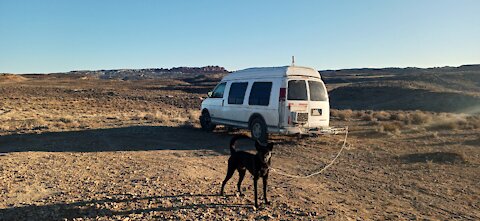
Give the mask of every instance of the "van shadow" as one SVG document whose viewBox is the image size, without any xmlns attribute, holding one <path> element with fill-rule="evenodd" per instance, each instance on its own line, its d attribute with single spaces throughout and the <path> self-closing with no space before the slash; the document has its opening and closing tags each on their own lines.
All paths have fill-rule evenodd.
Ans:
<svg viewBox="0 0 480 221">
<path fill-rule="evenodd" d="M 6 153 L 13 152 L 38 151 L 55 152 L 93 152 L 116 151 L 135 151 L 158 150 L 208 150 L 213 151 L 219 154 L 229 154 L 228 146 L 231 136 L 227 133 L 209 133 L 196 128 L 157 126 L 132 126 L 130 127 L 86 130 L 78 131 L 56 132 L 48 132 L 40 134 L 17 134 L 0 136 L 0 152 Z"/>
<path fill-rule="evenodd" d="M 68 219 L 108 217 L 119 216 L 128 216 L 131 214 L 138 214 L 154 212 L 166 212 L 180 210 L 215 208 L 251 208 L 251 205 L 237 204 L 211 203 L 180 203 L 182 198 L 197 199 L 204 198 L 219 197 L 218 195 L 210 194 L 180 194 L 178 195 L 140 197 L 125 197 L 117 198 L 82 201 L 70 203 L 62 203 L 43 205 L 33 205 L 5 208 L 0 210 L 0 220 L 59 220 Z M 125 205 L 152 204 L 151 203 L 160 205 L 146 208 L 135 208 L 122 210 L 116 209 L 110 209 L 114 204 L 118 206 Z M 171 206 L 165 206 L 161 203 L 166 201 L 181 205 L 172 205 L 172 203 L 167 204 Z"/>
</svg>

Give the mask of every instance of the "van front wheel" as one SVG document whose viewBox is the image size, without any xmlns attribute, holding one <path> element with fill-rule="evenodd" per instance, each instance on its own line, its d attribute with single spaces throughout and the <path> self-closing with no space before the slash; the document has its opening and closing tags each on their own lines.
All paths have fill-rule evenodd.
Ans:
<svg viewBox="0 0 480 221">
<path fill-rule="evenodd" d="M 267 142 L 268 139 L 267 126 L 264 120 L 260 118 L 256 118 L 252 120 L 250 126 L 251 134 L 252 138 L 253 138 L 261 142 Z"/>
<path fill-rule="evenodd" d="M 201 115 L 200 118 L 200 123 L 203 130 L 211 132 L 212 131 L 215 129 L 216 125 L 212 123 L 210 115 L 208 111 L 207 110 L 203 110 Z"/>
</svg>

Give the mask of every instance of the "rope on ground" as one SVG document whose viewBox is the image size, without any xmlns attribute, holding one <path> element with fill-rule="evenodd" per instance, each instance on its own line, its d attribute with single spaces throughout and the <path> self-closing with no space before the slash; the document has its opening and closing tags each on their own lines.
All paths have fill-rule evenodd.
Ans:
<svg viewBox="0 0 480 221">
<path fill-rule="evenodd" d="M 337 154 L 330 163 L 325 166 L 325 167 L 318 171 L 305 176 L 301 176 L 289 174 L 284 172 L 281 170 L 275 168 L 271 168 L 271 171 L 278 174 L 292 178 L 296 178 L 303 179 L 311 177 L 319 174 L 323 172 L 333 164 L 340 155 L 345 148 L 347 143 L 348 130 L 348 126 L 346 127 L 345 128 L 345 135 L 342 146 Z"/>
</svg>

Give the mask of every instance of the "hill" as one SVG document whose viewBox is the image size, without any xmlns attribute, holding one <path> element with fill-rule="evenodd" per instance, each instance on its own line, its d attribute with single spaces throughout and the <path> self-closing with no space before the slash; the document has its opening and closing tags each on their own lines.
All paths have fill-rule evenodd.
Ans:
<svg viewBox="0 0 480 221">
<path fill-rule="evenodd" d="M 331 71 L 319 71 L 330 90 L 331 107 L 338 109 L 362 109 L 385 110 L 422 110 L 440 112 L 480 112 L 480 65 L 466 65 L 458 67 L 426 68 L 394 68 L 372 69 L 351 69 Z"/>
<path fill-rule="evenodd" d="M 24 77 L 19 75 L 11 74 L 0 74 L 0 81 L 1 83 L 18 82 L 25 81 L 27 78 Z"/>
</svg>

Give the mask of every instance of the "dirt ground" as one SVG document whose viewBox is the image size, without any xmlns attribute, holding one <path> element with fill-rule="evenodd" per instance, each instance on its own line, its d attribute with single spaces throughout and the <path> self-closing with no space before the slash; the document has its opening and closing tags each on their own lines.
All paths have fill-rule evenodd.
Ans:
<svg viewBox="0 0 480 221">
<path fill-rule="evenodd" d="M 226 185 L 227 196 L 219 196 L 220 185 L 225 175 L 229 139 L 235 134 L 248 132 L 243 130 L 228 133 L 222 127 L 210 134 L 199 129 L 196 119 L 204 89 L 186 91 L 186 82 L 157 80 L 151 81 L 120 81 L 65 79 L 33 77 L 19 80 L 0 82 L 0 187 L 0 220 L 142 220 L 155 219 L 198 220 L 400 220 L 435 219 L 480 220 L 480 128 L 440 130 L 431 131 L 421 126 L 403 127 L 399 133 L 380 133 L 372 122 L 355 119 L 332 119 L 332 125 L 350 127 L 347 147 L 334 164 L 322 174 L 306 179 L 293 179 L 271 172 L 268 192 L 272 205 L 253 208 L 253 188 L 251 176 L 247 175 L 243 185 L 246 196 L 238 196 L 235 191 L 237 175 Z M 271 136 L 274 144 L 273 166 L 292 174 L 303 175 L 316 171 L 329 163 L 337 153 L 343 139 L 341 135 L 300 138 L 285 136 Z M 238 149 L 253 150 L 251 142 L 243 141 Z"/>
</svg>

